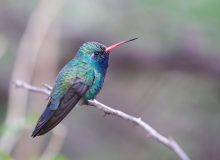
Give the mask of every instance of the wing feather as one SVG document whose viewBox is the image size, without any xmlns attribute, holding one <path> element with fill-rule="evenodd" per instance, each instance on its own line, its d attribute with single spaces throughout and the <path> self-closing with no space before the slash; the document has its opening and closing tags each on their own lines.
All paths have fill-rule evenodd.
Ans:
<svg viewBox="0 0 220 160">
<path fill-rule="evenodd" d="M 67 92 L 64 96 L 60 101 L 58 106 L 56 110 L 51 109 L 52 102 L 49 102 L 44 112 L 39 119 L 35 129 L 32 134 L 33 137 L 42 135 L 46 133 L 52 129 L 63 120 L 66 116 L 74 107 L 86 92 L 87 91 L 89 87 L 88 84 L 86 84 L 78 80 L 80 79 L 76 78 L 75 81 L 68 90 Z"/>
</svg>

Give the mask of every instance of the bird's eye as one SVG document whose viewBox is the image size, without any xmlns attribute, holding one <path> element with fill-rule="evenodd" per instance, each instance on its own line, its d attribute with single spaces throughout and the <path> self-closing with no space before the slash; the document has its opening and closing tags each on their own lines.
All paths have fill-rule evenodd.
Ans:
<svg viewBox="0 0 220 160">
<path fill-rule="evenodd" d="M 94 55 L 96 55 L 96 56 L 100 54 L 100 52 L 96 51 L 95 50 Z"/>
</svg>

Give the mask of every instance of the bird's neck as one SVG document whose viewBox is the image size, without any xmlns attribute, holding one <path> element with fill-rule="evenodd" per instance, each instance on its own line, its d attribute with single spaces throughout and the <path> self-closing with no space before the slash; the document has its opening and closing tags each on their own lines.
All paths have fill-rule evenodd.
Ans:
<svg viewBox="0 0 220 160">
<path fill-rule="evenodd" d="M 77 59 L 78 62 L 83 62 L 83 63 L 91 65 L 91 67 L 94 67 L 96 71 L 97 71 L 104 76 L 106 73 L 106 69 L 107 71 L 108 65 L 109 57 L 107 57 L 101 61 L 91 61 L 90 59 L 86 59 L 85 57 L 80 56 L 76 56 L 75 59 Z"/>
<path fill-rule="evenodd" d="M 104 59 L 100 62 L 95 63 L 93 64 L 98 71 L 104 76 L 106 73 L 108 67 L 109 57 L 108 57 Z"/>
</svg>

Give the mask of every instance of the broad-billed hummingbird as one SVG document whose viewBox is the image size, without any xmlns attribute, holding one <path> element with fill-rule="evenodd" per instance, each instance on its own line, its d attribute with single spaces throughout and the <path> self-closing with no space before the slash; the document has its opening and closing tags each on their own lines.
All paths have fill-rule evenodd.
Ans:
<svg viewBox="0 0 220 160">
<path fill-rule="evenodd" d="M 57 76 L 56 81 L 50 96 L 50 99 L 46 108 L 42 115 L 41 115 L 33 132 L 32 137 L 43 135 L 52 129 L 62 121 L 65 117 L 73 108 L 78 102 L 81 99 L 85 101 L 89 100 L 94 99 L 101 89 L 103 85 L 106 72 L 108 67 L 109 55 L 110 51 L 118 46 L 123 44 L 138 39 L 136 38 L 125 41 L 122 41 L 111 46 L 107 47 L 97 42 L 88 42 L 83 44 L 78 51 L 75 57 L 66 64 L 61 70 Z"/>
</svg>

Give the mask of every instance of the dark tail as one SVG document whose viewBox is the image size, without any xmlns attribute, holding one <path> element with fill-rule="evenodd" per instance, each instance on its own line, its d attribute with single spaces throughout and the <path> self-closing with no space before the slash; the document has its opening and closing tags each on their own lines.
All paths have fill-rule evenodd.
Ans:
<svg viewBox="0 0 220 160">
<path fill-rule="evenodd" d="M 49 120 L 53 115 L 55 111 L 56 110 L 51 110 L 50 107 L 51 103 L 49 102 L 45 110 L 39 119 L 36 126 L 34 132 L 33 130 L 32 136 L 33 138 L 40 134 L 42 128 L 44 128 L 44 124 L 45 125 L 48 120 L 49 122 Z"/>
<path fill-rule="evenodd" d="M 50 107 L 50 102 L 44 112 L 39 119 L 35 129 L 32 134 L 32 137 L 34 137 L 42 135 L 46 133 L 52 129 L 62 121 L 66 116 L 74 107 L 80 99 L 82 97 L 77 94 L 75 94 L 71 99 L 70 101 L 66 102 L 66 98 L 64 96 L 64 98 L 60 103 L 57 109 L 58 110 L 51 110 Z"/>
</svg>

